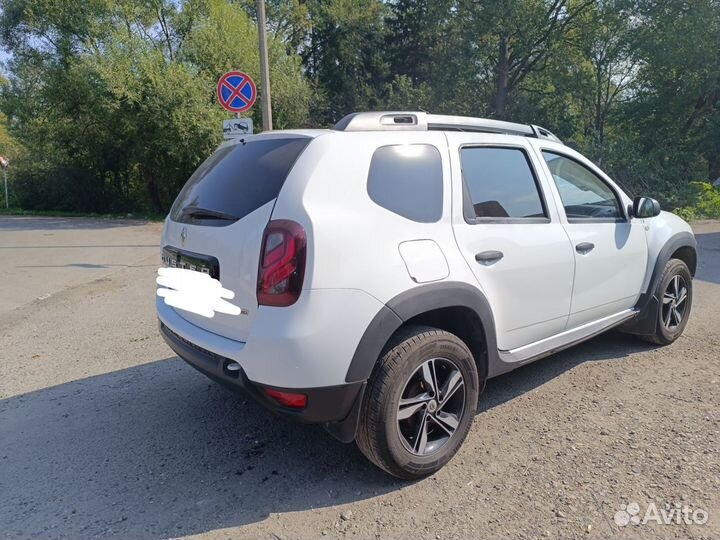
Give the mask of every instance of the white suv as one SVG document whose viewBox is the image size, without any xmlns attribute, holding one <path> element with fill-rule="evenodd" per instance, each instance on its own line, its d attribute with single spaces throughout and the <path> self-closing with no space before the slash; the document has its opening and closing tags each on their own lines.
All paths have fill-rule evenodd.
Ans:
<svg viewBox="0 0 720 540">
<path fill-rule="evenodd" d="M 432 115 L 421 112 L 374 112 L 349 115 L 330 130 L 275 131 L 224 144 L 189 178 L 167 218 L 162 238 L 163 262 L 168 266 L 205 272 L 234 294 L 235 314 L 220 312 L 211 317 L 172 307 L 158 295 L 157 308 L 162 336 L 177 354 L 206 375 L 233 388 L 243 388 L 270 409 L 306 422 L 322 423 L 339 441 L 355 442 L 371 461 L 396 477 L 418 478 L 436 471 L 453 457 L 468 433 L 486 380 L 582 341 L 616 326 L 662 345 L 678 339 L 689 320 L 697 244 L 689 225 L 648 198 L 631 199 L 591 162 L 541 127 L 474 118 Z"/>
</svg>

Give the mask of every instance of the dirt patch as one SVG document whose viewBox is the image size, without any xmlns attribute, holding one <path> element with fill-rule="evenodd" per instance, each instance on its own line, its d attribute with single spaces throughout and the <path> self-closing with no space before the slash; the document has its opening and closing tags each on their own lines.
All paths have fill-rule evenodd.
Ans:
<svg viewBox="0 0 720 540">
<path fill-rule="evenodd" d="M 398 482 L 368 464 L 354 446 L 337 443 L 321 429 L 274 417 L 248 399 L 225 392 L 176 358 L 158 337 L 154 309 L 155 254 L 143 247 L 127 248 L 136 265 L 113 269 L 80 289 L 70 280 L 46 299 L 22 304 L 23 317 L 3 318 L 3 357 L 0 366 L 0 520 L 3 536 L 64 538 L 162 538 L 183 536 L 209 538 L 499 538 L 720 538 L 720 223 L 699 223 L 700 257 L 693 314 L 684 337 L 670 347 L 657 348 L 620 333 L 608 334 L 489 382 L 469 437 L 456 458 L 435 476 L 416 483 Z M 640 518 L 650 506 L 678 505 L 709 512 L 707 524 L 617 524 L 614 515 L 636 502 Z M 123 245 L 148 243 L 141 225 L 136 239 L 129 229 Z M 75 223 L 66 234 L 84 235 Z M 31 236 L 23 240 L 28 246 L 40 239 Z"/>
</svg>

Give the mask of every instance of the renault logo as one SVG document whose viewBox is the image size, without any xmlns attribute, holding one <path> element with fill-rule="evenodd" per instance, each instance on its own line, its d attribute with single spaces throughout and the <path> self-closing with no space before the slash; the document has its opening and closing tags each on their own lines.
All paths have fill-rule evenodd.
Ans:
<svg viewBox="0 0 720 540">
<path fill-rule="evenodd" d="M 183 227 L 180 235 L 181 241 L 184 246 L 184 244 L 188 234 L 187 232 L 187 228 L 185 227 Z"/>
</svg>

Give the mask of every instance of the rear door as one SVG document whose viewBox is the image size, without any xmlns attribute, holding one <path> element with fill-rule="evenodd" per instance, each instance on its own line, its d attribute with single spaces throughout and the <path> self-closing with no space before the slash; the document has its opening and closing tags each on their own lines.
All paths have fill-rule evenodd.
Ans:
<svg viewBox="0 0 720 540">
<path fill-rule="evenodd" d="M 573 328 L 632 308 L 636 303 L 640 294 L 647 263 L 647 242 L 642 220 L 632 220 L 627 214 L 626 205 L 616 187 L 607 180 L 590 164 L 562 148 L 539 147 L 546 164 L 546 171 L 554 184 L 556 200 L 563 208 L 565 226 L 573 247 L 576 265 L 571 313 L 567 328 Z"/>
<path fill-rule="evenodd" d="M 312 139 L 307 137 L 279 134 L 249 138 L 244 141 L 222 146 L 202 164 L 187 182 L 178 196 L 166 221 L 163 237 L 163 261 L 166 265 L 183 267 L 208 273 L 219 280 L 223 287 L 234 292 L 235 298 L 229 301 L 242 309 L 240 316 L 216 313 L 211 319 L 176 308 L 178 314 L 199 327 L 242 342 L 246 339 L 258 307 L 256 294 L 258 266 L 263 232 L 270 219 L 275 201 L 296 160 Z"/>
<path fill-rule="evenodd" d="M 574 258 L 567 235 L 560 222 L 553 200 L 544 195 L 546 188 L 536 170 L 540 164 L 526 141 L 519 137 L 503 137 L 503 144 L 497 144 L 498 136 L 464 133 L 448 133 L 452 165 L 453 187 L 453 225 L 457 243 L 493 310 L 499 349 L 509 351 L 564 331 L 569 314 L 574 268 Z"/>
</svg>

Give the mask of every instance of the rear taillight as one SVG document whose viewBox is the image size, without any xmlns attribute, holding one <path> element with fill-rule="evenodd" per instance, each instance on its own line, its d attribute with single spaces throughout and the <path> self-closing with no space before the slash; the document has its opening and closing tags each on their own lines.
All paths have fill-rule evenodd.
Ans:
<svg viewBox="0 0 720 540">
<path fill-rule="evenodd" d="M 301 292 L 304 278 L 306 253 L 306 237 L 304 229 L 298 223 L 287 220 L 276 220 L 270 222 L 266 228 L 264 233 L 258 273 L 257 297 L 259 305 L 278 306 L 288 306 L 296 302 Z"/>
</svg>

